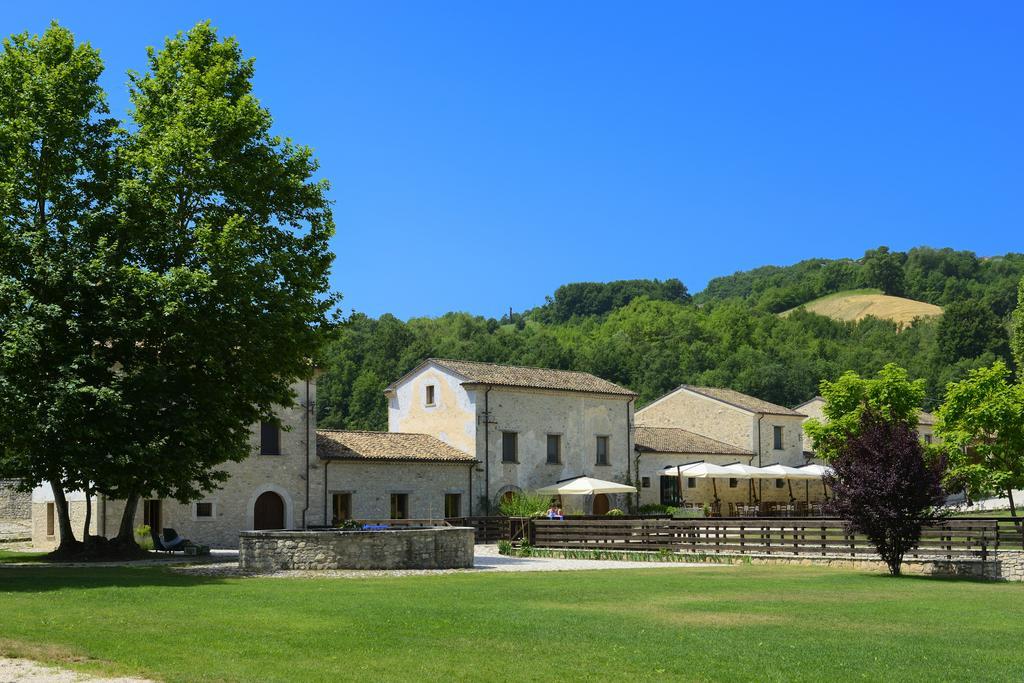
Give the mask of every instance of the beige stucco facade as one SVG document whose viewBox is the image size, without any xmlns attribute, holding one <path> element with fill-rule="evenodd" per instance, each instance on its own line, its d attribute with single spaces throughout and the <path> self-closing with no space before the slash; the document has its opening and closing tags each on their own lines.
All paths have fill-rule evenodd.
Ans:
<svg viewBox="0 0 1024 683">
<path fill-rule="evenodd" d="M 433 364 L 428 364 L 417 372 L 405 378 L 388 396 L 388 431 L 397 432 L 429 434 L 468 454 L 473 454 L 476 447 L 476 429 L 477 419 L 476 392 L 467 390 L 461 386 L 463 379 Z M 433 387 L 433 403 L 427 403 L 427 387 Z"/>
</svg>

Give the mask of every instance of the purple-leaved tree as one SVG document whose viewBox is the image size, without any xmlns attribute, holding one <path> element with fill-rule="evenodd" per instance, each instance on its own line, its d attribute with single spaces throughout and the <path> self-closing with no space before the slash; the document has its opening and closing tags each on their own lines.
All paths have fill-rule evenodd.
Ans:
<svg viewBox="0 0 1024 683">
<path fill-rule="evenodd" d="M 888 421 L 874 410 L 864 410 L 858 434 L 850 438 L 831 462 L 835 474 L 826 478 L 826 484 L 832 488 L 833 495 L 828 505 L 830 512 L 849 520 L 853 531 L 866 535 L 873 544 L 893 575 L 899 575 L 904 554 L 918 545 L 923 525 L 937 518 L 936 509 L 944 500 L 942 482 L 946 465 L 944 456 L 927 454 L 918 434 L 908 423 L 898 420 Z"/>
</svg>

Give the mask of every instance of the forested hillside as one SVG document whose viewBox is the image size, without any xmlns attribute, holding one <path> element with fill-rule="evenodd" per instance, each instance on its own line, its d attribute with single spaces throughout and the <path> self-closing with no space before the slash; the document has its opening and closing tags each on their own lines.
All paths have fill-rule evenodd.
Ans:
<svg viewBox="0 0 1024 683">
<path fill-rule="evenodd" d="M 712 280 L 705 290 L 692 297 L 679 279 L 567 284 L 559 288 L 543 305 L 524 313 L 496 319 L 462 313 L 403 321 L 387 314 L 375 319 L 355 312 L 341 326 L 327 352 L 318 393 L 318 413 L 321 426 L 366 429 L 386 429 L 385 386 L 427 357 L 446 357 L 589 371 L 638 391 L 640 405 L 683 383 L 707 384 L 733 388 L 776 403 L 794 405 L 814 395 L 821 379 L 832 379 L 848 369 L 871 374 L 888 362 L 897 362 L 927 381 L 930 407 L 940 401 L 945 384 L 998 357 L 1009 360 L 1007 319 L 1016 304 L 1018 284 L 1024 274 L 1024 254 L 981 259 L 970 252 L 917 248 L 903 254 L 880 247 L 860 259 L 810 260 L 786 267 L 769 266 Z M 856 322 L 840 322 L 799 309 L 784 317 L 775 314 L 830 293 L 867 286 L 945 307 L 943 316 L 915 323 L 900 330 L 895 323 L 871 318 Z"/>
</svg>

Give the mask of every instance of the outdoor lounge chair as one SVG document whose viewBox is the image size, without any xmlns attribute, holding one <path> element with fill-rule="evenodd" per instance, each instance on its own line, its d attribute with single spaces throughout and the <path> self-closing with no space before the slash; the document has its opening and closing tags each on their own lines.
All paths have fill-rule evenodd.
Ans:
<svg viewBox="0 0 1024 683">
<path fill-rule="evenodd" d="M 163 531 L 163 538 L 157 533 L 156 529 L 151 529 L 151 534 L 154 550 L 165 552 L 171 552 L 180 550 L 184 550 L 187 540 L 179 536 L 175 530 L 171 528 L 165 528 Z"/>
</svg>

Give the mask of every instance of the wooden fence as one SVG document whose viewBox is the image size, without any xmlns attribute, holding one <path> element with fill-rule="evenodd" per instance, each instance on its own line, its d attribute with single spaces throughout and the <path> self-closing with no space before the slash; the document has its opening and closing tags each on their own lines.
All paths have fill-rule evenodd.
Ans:
<svg viewBox="0 0 1024 683">
<path fill-rule="evenodd" d="M 874 556 L 876 551 L 865 537 L 852 533 L 843 520 L 814 518 L 804 519 L 752 519 L 748 518 L 690 519 L 636 519 L 606 518 L 600 519 L 533 520 L 530 542 L 537 547 L 576 549 L 637 550 L 657 550 L 701 554 L 751 554 L 848 557 Z M 987 559 L 1000 548 L 1022 547 L 1021 529 L 994 519 L 960 519 L 947 520 L 925 527 L 918 547 L 906 556 L 925 559 L 958 558 L 969 557 Z"/>
</svg>

